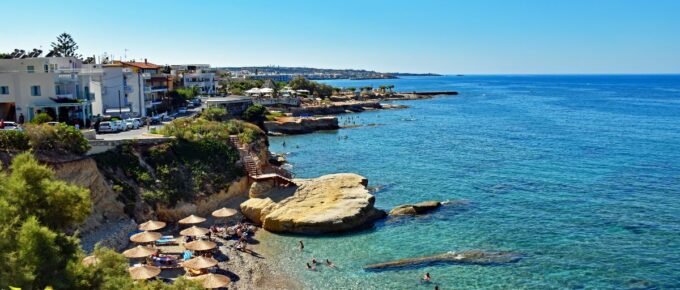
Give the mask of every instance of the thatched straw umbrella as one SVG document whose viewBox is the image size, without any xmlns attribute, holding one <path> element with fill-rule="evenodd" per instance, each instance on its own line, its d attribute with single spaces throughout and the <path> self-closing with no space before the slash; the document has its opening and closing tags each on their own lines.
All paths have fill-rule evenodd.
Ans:
<svg viewBox="0 0 680 290">
<path fill-rule="evenodd" d="M 93 255 L 92 255 L 84 258 L 81 263 L 85 266 L 91 266 L 95 265 L 100 261 Z"/>
<path fill-rule="evenodd" d="M 224 287 L 230 284 L 230 279 L 224 275 L 216 274 L 209 273 L 209 274 L 202 275 L 194 277 L 189 277 L 189 279 L 202 281 L 201 283 L 203 287 L 210 289 L 219 288 Z"/>
<path fill-rule="evenodd" d="M 224 208 L 221 208 L 212 212 L 212 216 L 218 218 L 225 218 L 233 216 L 237 214 L 237 211 L 234 209 L 228 208 L 222 207 Z"/>
<path fill-rule="evenodd" d="M 198 256 L 182 263 L 183 267 L 192 269 L 197 270 L 204 269 L 216 266 L 218 263 L 218 261 L 212 258 L 202 257 L 204 256 Z"/>
<path fill-rule="evenodd" d="M 131 236 L 130 239 L 132 242 L 139 243 L 148 243 L 156 241 L 160 239 L 161 239 L 162 235 L 160 234 L 161 233 L 144 231 L 145 232 L 138 233 Z"/>
<path fill-rule="evenodd" d="M 199 240 L 200 241 L 195 241 L 188 243 L 184 244 L 184 247 L 189 250 L 196 251 L 205 251 L 213 249 L 217 247 L 217 244 L 213 242 L 209 241 Z"/>
<path fill-rule="evenodd" d="M 152 255 L 157 252 L 156 251 L 155 249 L 144 246 L 138 245 L 139 246 L 127 250 L 122 253 L 125 257 L 133 259 L 136 258 L 144 258 Z"/>
<path fill-rule="evenodd" d="M 166 223 L 161 221 L 156 221 L 150 220 L 148 221 L 143 223 L 139 225 L 138 229 L 140 230 L 147 231 L 155 231 L 164 228 L 166 225 Z"/>
<path fill-rule="evenodd" d="M 196 216 L 192 214 L 192 215 L 178 221 L 179 224 L 198 224 L 203 222 L 207 220 L 206 219 L 201 217 Z"/>
<path fill-rule="evenodd" d="M 193 226 L 180 231 L 180 235 L 187 236 L 202 236 L 208 233 L 209 231 L 208 229 L 200 227 L 194 226 Z"/>
<path fill-rule="evenodd" d="M 151 266 L 145 265 L 141 265 L 143 266 L 134 266 L 129 268 L 128 270 L 132 279 L 135 280 L 146 280 L 157 276 L 161 273 L 161 269 L 158 267 Z"/>
</svg>

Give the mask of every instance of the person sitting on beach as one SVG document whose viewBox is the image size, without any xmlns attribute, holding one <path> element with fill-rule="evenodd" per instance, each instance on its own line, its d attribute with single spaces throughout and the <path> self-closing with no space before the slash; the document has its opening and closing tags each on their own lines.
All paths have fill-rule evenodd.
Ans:
<svg viewBox="0 0 680 290">
<path fill-rule="evenodd" d="M 328 259 L 326 259 L 326 262 L 327 266 L 332 267 L 330 268 L 335 268 L 335 265 Z"/>
<path fill-rule="evenodd" d="M 431 278 L 429 272 L 426 272 L 426 273 L 422 279 L 422 281 L 426 282 L 430 282 Z"/>
</svg>

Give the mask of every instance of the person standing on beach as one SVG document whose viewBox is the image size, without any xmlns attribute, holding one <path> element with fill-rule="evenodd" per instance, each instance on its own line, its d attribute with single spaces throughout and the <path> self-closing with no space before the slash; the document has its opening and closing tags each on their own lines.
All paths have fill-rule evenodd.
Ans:
<svg viewBox="0 0 680 290">
<path fill-rule="evenodd" d="M 300 240 L 299 243 L 299 247 L 300 251 L 303 251 L 304 249 L 304 245 L 302 240 Z"/>
</svg>

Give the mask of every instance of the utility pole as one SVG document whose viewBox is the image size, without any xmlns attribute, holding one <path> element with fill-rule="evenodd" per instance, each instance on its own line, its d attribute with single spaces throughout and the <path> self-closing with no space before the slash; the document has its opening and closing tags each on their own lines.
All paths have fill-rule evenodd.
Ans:
<svg viewBox="0 0 680 290">
<path fill-rule="evenodd" d="M 119 118 L 123 119 L 122 118 L 122 114 L 121 97 L 121 93 L 119 89 L 118 91 L 118 95 L 119 111 Z"/>
</svg>

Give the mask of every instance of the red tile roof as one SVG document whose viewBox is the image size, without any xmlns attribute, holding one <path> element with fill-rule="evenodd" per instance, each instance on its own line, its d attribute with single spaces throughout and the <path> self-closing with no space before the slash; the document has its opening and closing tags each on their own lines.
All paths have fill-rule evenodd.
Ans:
<svg viewBox="0 0 680 290">
<path fill-rule="evenodd" d="M 162 67 L 151 63 L 139 62 L 119 62 L 124 65 L 136 67 L 142 69 L 159 69 Z"/>
</svg>

